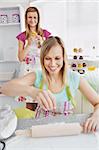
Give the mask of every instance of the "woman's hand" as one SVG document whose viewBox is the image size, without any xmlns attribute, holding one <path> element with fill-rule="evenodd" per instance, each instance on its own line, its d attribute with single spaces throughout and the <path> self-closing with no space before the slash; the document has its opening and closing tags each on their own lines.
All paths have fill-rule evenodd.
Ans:
<svg viewBox="0 0 99 150">
<path fill-rule="evenodd" d="M 28 39 L 28 45 L 31 46 L 35 38 L 34 36 L 30 36 Z"/>
<path fill-rule="evenodd" d="M 38 46 L 38 48 L 40 48 L 43 42 L 43 38 L 39 35 L 37 35 L 36 38 Z"/>
<path fill-rule="evenodd" d="M 37 35 L 36 38 L 41 44 L 43 42 L 43 38 L 39 35 Z"/>
<path fill-rule="evenodd" d="M 56 109 L 56 101 L 54 97 L 52 96 L 51 92 L 47 90 L 42 90 L 44 91 L 41 91 L 37 94 L 36 99 L 41 107 L 46 111 L 48 110 L 53 111 L 57 110 Z"/>
<path fill-rule="evenodd" d="M 88 118 L 84 125 L 84 133 L 95 132 L 97 130 L 99 130 L 99 108 L 97 109 L 96 109 L 90 118 Z"/>
</svg>

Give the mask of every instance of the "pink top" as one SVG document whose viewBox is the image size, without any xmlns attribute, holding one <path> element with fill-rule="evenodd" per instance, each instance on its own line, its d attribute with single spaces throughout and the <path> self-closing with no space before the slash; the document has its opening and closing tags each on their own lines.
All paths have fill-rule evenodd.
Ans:
<svg viewBox="0 0 99 150">
<path fill-rule="evenodd" d="M 23 32 L 16 36 L 18 37 L 15 37 L 19 40 L 21 40 L 24 44 L 25 46 L 26 36 L 26 32 L 25 31 Z M 43 31 L 45 39 L 47 39 L 51 34 L 51 33 L 44 29 L 43 30 Z"/>
</svg>

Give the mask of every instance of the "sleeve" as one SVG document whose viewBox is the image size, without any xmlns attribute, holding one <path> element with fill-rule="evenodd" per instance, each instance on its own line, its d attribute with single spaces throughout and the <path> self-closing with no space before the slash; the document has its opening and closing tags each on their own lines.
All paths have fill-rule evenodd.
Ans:
<svg viewBox="0 0 99 150">
<path fill-rule="evenodd" d="M 71 92 L 72 92 L 72 93 L 74 97 L 79 87 L 80 83 L 80 76 L 81 78 L 80 74 L 71 70 L 69 70 L 68 76 L 69 74 L 68 79 L 70 80 L 68 80 Z"/>
<path fill-rule="evenodd" d="M 45 39 L 46 39 L 52 34 L 50 32 L 44 29 L 43 31 Z"/>
<path fill-rule="evenodd" d="M 26 36 L 25 32 L 23 32 L 16 36 L 17 39 L 22 41 L 24 44 L 25 45 Z"/>
<path fill-rule="evenodd" d="M 42 71 L 40 70 L 36 70 L 35 72 L 36 76 L 36 80 L 35 81 L 34 86 L 38 88 L 40 87 L 40 84 L 42 80 Z"/>
</svg>

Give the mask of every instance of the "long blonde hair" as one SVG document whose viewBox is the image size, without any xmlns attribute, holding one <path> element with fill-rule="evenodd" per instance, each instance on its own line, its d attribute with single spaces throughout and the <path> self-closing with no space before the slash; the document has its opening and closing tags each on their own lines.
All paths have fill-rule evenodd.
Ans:
<svg viewBox="0 0 99 150">
<path fill-rule="evenodd" d="M 49 78 L 49 74 L 45 68 L 44 65 L 44 58 L 48 53 L 53 46 L 57 45 L 57 44 L 61 46 L 63 53 L 63 67 L 61 69 L 61 73 L 63 85 L 66 85 L 67 79 L 67 69 L 68 65 L 67 62 L 67 58 L 65 48 L 63 42 L 59 37 L 55 36 L 56 37 L 52 36 L 50 37 L 46 40 L 43 42 L 40 53 L 40 58 L 42 69 L 43 74 L 43 78 L 44 82 L 48 83 Z"/>
<path fill-rule="evenodd" d="M 26 34 L 26 38 L 28 38 L 30 33 L 30 28 L 28 24 L 27 23 L 27 16 L 28 12 L 36 12 L 38 16 L 38 22 L 36 26 L 36 30 L 37 34 L 43 37 L 43 31 L 40 27 L 40 17 L 39 10 L 35 7 L 31 7 L 27 8 L 27 9 L 25 13 L 25 22 Z"/>
</svg>

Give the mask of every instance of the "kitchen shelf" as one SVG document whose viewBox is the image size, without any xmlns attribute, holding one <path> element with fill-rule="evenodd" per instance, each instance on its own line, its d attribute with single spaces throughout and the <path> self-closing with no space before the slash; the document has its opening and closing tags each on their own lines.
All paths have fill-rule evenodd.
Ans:
<svg viewBox="0 0 99 150">
<path fill-rule="evenodd" d="M 0 26 L 4 26 L 2 27 L 7 26 L 16 26 L 21 24 L 19 23 L 13 23 L 1 24 L 0 22 Z"/>
<path fill-rule="evenodd" d="M 24 15 L 24 10 L 22 6 L 21 5 L 18 5 L 14 6 L 0 6 L 0 62 L 5 61 L 16 61 L 18 60 L 17 56 L 18 50 L 18 39 L 17 41 L 16 37 L 19 33 L 23 32 L 25 28 Z"/>
</svg>

